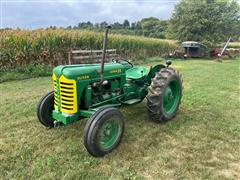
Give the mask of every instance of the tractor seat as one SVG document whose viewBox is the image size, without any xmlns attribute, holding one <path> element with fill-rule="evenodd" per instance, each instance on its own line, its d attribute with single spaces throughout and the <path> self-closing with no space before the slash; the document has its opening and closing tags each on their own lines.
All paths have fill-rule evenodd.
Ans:
<svg viewBox="0 0 240 180">
<path fill-rule="evenodd" d="M 138 79 L 142 78 L 142 77 L 147 75 L 147 69 L 143 67 L 134 67 L 132 68 L 127 70 L 126 73 L 126 77 L 129 79 Z"/>
</svg>

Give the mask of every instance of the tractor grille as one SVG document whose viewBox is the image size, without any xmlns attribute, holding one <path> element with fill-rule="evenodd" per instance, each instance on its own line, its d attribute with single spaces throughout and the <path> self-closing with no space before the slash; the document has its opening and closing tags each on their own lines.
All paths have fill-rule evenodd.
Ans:
<svg viewBox="0 0 240 180">
<path fill-rule="evenodd" d="M 57 82 L 56 78 L 54 78 L 55 75 L 53 75 L 54 91 L 54 109 L 58 109 L 58 91 Z"/>
<path fill-rule="evenodd" d="M 54 107 L 62 112 L 70 114 L 73 114 L 77 112 L 77 100 L 76 85 L 76 81 L 65 78 L 63 75 L 58 79 L 53 75 L 54 87 Z"/>
</svg>

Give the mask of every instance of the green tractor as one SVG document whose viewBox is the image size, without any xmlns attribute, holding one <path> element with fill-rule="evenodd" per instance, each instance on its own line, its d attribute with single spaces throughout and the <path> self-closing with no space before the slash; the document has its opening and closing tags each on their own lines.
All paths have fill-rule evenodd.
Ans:
<svg viewBox="0 0 240 180">
<path fill-rule="evenodd" d="M 110 27 L 107 27 L 103 43 L 103 52 L 101 64 L 60 65 L 54 68 L 52 77 L 54 86 L 54 90 L 45 95 L 40 101 L 37 110 L 37 115 L 40 122 L 45 126 L 50 128 L 55 127 L 60 124 L 66 125 L 83 118 L 89 118 L 84 129 L 84 144 L 88 152 L 95 157 L 101 157 L 118 147 L 122 138 L 124 130 L 124 115 L 119 111 L 118 107 L 131 105 L 139 103 L 143 101 L 145 97 L 147 101 L 146 108 L 150 119 L 156 122 L 164 122 L 173 118 L 177 112 L 181 101 L 182 93 L 182 81 L 181 76 L 178 71 L 170 67 L 172 61 L 167 61 L 166 66 L 161 64 L 151 67 L 148 71 L 145 67 L 133 66 L 128 60 L 114 60 L 110 63 L 105 63 L 105 55 L 107 43 L 107 36 Z"/>
</svg>

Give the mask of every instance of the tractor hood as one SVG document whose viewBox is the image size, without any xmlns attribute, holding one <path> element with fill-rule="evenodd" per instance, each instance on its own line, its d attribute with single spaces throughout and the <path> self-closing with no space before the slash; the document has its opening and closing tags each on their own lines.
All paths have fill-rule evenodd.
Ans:
<svg viewBox="0 0 240 180">
<path fill-rule="evenodd" d="M 82 64 L 80 65 L 65 65 L 57 66 L 57 67 L 53 69 L 53 73 L 59 78 L 62 75 L 69 79 L 75 79 L 79 80 L 93 78 L 99 78 L 99 74 L 100 70 L 101 69 L 100 64 Z M 119 75 L 125 74 L 125 68 L 122 64 L 116 63 L 106 63 L 104 67 L 104 76 L 108 76 Z"/>
</svg>

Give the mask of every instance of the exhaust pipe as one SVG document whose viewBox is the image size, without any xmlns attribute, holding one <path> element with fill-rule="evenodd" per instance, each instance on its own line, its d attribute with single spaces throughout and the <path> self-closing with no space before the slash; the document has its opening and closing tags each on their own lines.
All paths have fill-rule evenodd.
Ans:
<svg viewBox="0 0 240 180">
<path fill-rule="evenodd" d="M 98 84 L 99 85 L 101 85 L 103 83 L 104 79 L 104 68 L 106 53 L 107 43 L 108 33 L 110 28 L 111 30 L 111 26 L 107 26 L 106 28 L 104 37 L 103 42 L 103 50 L 101 62 L 100 78 L 100 80 Z"/>
</svg>

